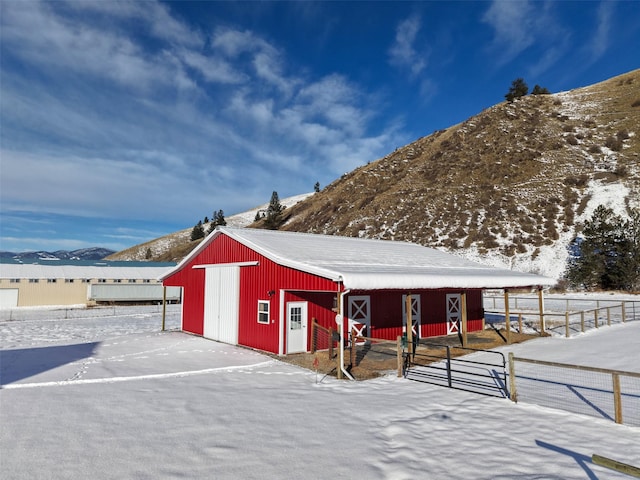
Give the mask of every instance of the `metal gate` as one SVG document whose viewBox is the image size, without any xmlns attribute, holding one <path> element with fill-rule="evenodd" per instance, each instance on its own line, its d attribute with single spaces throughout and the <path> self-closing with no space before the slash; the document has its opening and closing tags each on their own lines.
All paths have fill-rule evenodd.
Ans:
<svg viewBox="0 0 640 480">
<path fill-rule="evenodd" d="M 420 343 L 416 353 L 410 355 L 407 351 L 403 353 L 404 366 L 403 371 L 405 378 L 412 380 L 453 388 L 496 397 L 509 398 L 505 356 L 500 352 L 437 344 L 426 344 Z"/>
</svg>

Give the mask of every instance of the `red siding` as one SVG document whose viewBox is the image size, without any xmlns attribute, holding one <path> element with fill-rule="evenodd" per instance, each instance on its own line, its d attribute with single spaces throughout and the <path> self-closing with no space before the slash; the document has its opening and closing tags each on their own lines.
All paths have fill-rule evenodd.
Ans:
<svg viewBox="0 0 640 480">
<path fill-rule="evenodd" d="M 371 303 L 371 337 L 376 338 L 382 338 L 392 340 L 403 334 L 402 321 L 402 296 L 408 292 L 396 290 L 370 291 L 351 292 L 351 295 L 369 295 Z M 412 295 L 420 295 L 421 301 L 421 325 L 420 334 L 421 338 L 443 335 L 447 335 L 446 314 L 446 293 L 463 293 L 458 290 L 413 290 Z M 482 329 L 482 321 L 484 314 L 481 290 L 467 290 L 467 315 L 469 332 Z"/>
<path fill-rule="evenodd" d="M 258 266 L 241 266 L 238 344 L 276 353 L 279 349 L 279 336 L 280 290 L 317 291 L 333 292 L 337 287 L 336 282 L 279 265 L 225 235 L 220 235 L 187 265 L 164 281 L 167 286 L 184 286 L 183 330 L 202 335 L 204 318 L 204 269 L 191 267 L 195 265 L 259 261 Z M 324 323 L 334 320 L 335 313 L 328 314 L 326 305 L 332 304 L 333 296 L 319 294 L 299 293 L 295 297 L 287 293 L 285 302 L 300 299 L 309 301 L 308 309 L 309 325 L 313 316 Z M 258 300 L 270 301 L 270 324 L 262 324 L 257 322 Z M 316 299 L 321 299 L 319 304 L 311 303 Z M 282 340 L 286 346 L 286 337 Z"/>
<path fill-rule="evenodd" d="M 280 341 L 286 346 L 286 338 L 279 339 L 281 302 L 280 291 L 285 290 L 284 301 L 308 301 L 309 328 L 312 318 L 316 318 L 319 324 L 326 328 L 335 327 L 334 299 L 338 285 L 333 281 L 279 265 L 222 233 L 217 237 L 201 252 L 179 271 L 164 280 L 164 286 L 183 286 L 183 330 L 202 336 L 204 316 L 205 269 L 192 266 L 212 264 L 257 261 L 258 266 L 240 266 L 240 296 L 238 344 L 278 354 Z M 402 295 L 408 292 L 397 290 L 350 292 L 350 295 L 369 295 L 371 300 L 371 337 L 393 340 L 402 334 Z M 410 292 L 421 297 L 421 338 L 446 334 L 446 293 L 463 293 L 458 290 L 421 290 Z M 468 290 L 467 296 L 468 331 L 476 331 L 482 328 L 483 311 L 481 290 Z M 270 324 L 258 323 L 258 300 L 270 301 Z M 286 337 L 286 317 L 282 324 L 283 337 Z M 281 309 L 286 313 L 284 304 Z M 311 336 L 311 327 L 307 332 Z M 307 344 L 311 346 L 311 337 Z"/>
</svg>

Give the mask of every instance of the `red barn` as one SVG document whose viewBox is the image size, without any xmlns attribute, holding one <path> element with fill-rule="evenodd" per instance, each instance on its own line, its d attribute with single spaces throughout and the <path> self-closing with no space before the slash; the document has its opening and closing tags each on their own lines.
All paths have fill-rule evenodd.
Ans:
<svg viewBox="0 0 640 480">
<path fill-rule="evenodd" d="M 411 295 L 412 307 L 411 318 L 420 337 L 438 336 L 459 332 L 462 310 L 461 297 L 465 292 L 468 331 L 480 330 L 483 325 L 483 289 L 525 287 L 553 284 L 552 280 L 544 277 L 481 265 L 444 252 L 410 243 L 265 230 L 221 227 L 212 233 L 181 262 L 161 279 L 164 285 L 183 287 L 182 330 L 216 340 L 280 354 L 309 351 L 312 317 L 325 328 L 336 327 L 336 312 L 342 312 L 348 326 L 355 328 L 364 336 L 394 340 L 401 335 L 406 324 L 406 295 Z"/>
</svg>

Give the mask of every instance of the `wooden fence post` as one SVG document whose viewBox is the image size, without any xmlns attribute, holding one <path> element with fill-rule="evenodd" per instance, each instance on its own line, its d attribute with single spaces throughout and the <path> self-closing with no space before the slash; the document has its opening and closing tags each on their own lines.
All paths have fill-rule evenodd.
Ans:
<svg viewBox="0 0 640 480">
<path fill-rule="evenodd" d="M 311 345 L 311 352 L 312 354 L 316 352 L 317 346 L 317 334 L 316 321 L 315 317 L 312 317 L 311 328 L 312 328 L 311 339 L 312 340 Z"/>
<path fill-rule="evenodd" d="M 396 344 L 397 352 L 397 375 L 398 377 L 402 377 L 403 373 L 403 366 L 402 345 L 402 336 L 398 336 L 397 339 L 397 346 Z"/>
<path fill-rule="evenodd" d="M 166 331 L 165 330 L 166 321 L 165 323 L 166 316 L 166 294 L 167 290 L 166 286 L 163 285 L 163 296 L 162 317 L 162 331 Z"/>
<path fill-rule="evenodd" d="M 607 307 L 607 325 L 609 326 L 611 325 L 610 308 L 611 307 Z"/>
<path fill-rule="evenodd" d="M 584 332 L 585 330 L 584 315 L 584 311 L 581 311 L 581 331 Z"/>
<path fill-rule="evenodd" d="M 523 321 L 522 317 L 522 313 L 520 312 L 518 315 L 518 319 L 519 333 L 523 333 L 523 325 L 522 321 Z"/>
<path fill-rule="evenodd" d="M 328 344 L 329 350 L 328 349 L 329 356 L 329 360 L 333 358 L 334 352 L 334 338 L 333 340 L 334 335 L 334 331 L 332 327 L 331 328 L 330 326 L 328 336 L 329 334 L 329 346 Z"/>
<path fill-rule="evenodd" d="M 350 332 L 350 363 L 352 369 L 356 366 L 356 336 L 355 331 L 353 328 Z"/>
<path fill-rule="evenodd" d="M 619 424 L 623 424 L 622 413 L 622 405 L 620 383 L 620 379 L 618 373 L 612 373 L 613 388 L 614 402 L 615 422 Z"/>
<path fill-rule="evenodd" d="M 621 304 L 622 320 L 623 324 L 626 320 L 626 315 L 625 302 L 622 302 Z"/>
<path fill-rule="evenodd" d="M 594 312 L 594 322 L 595 328 L 599 328 L 599 309 L 595 309 Z"/>
<path fill-rule="evenodd" d="M 544 335 L 546 330 L 544 310 L 544 302 L 543 289 L 542 287 L 538 287 L 538 304 L 540 319 L 540 325 L 541 335 Z"/>
<path fill-rule="evenodd" d="M 505 316 L 505 322 L 506 334 L 507 344 L 511 344 L 510 331 L 510 323 L 509 302 L 509 298 L 508 289 L 504 289 Z"/>
<path fill-rule="evenodd" d="M 513 352 L 509 352 L 508 356 L 509 366 L 509 376 L 510 394 L 510 398 L 513 402 L 517 402 L 516 380 L 515 369 L 515 358 Z"/>
<path fill-rule="evenodd" d="M 565 334 L 566 338 L 568 338 L 570 337 L 569 318 L 569 312 L 565 312 Z"/>
</svg>

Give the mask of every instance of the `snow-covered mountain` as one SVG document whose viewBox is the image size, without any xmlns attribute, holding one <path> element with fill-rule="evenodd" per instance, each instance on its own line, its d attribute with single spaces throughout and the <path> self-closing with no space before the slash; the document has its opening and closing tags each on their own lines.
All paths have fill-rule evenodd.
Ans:
<svg viewBox="0 0 640 480">
<path fill-rule="evenodd" d="M 55 252 L 40 251 L 20 252 L 20 253 L 4 251 L 0 252 L 0 259 L 11 259 L 16 261 L 35 260 L 47 261 L 66 260 L 101 260 L 115 252 L 109 249 L 97 247 L 85 248 L 71 251 L 63 250 L 53 251 Z"/>
<path fill-rule="evenodd" d="M 150 259 L 157 261 L 166 261 L 177 262 L 189 253 L 199 241 L 191 242 L 190 238 L 193 227 L 190 227 L 129 248 L 109 256 L 108 260 L 139 261 Z M 238 213 L 225 218 L 228 227 L 245 227 L 254 222 L 257 213 L 266 211 L 270 203 L 265 203 L 247 211 Z M 282 206 L 289 208 L 314 194 L 312 193 L 305 193 L 279 200 Z M 204 224 L 205 232 L 209 231 L 209 224 Z"/>
</svg>

